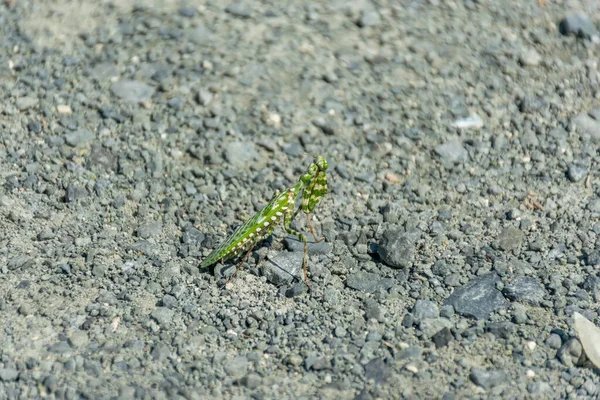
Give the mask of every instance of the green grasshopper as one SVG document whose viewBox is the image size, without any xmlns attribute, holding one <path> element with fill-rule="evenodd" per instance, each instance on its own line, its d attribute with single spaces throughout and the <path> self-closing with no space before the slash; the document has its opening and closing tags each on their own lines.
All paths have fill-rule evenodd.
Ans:
<svg viewBox="0 0 600 400">
<path fill-rule="evenodd" d="M 307 237 L 291 228 L 292 221 L 301 210 L 306 214 L 309 227 L 312 235 L 317 243 L 325 239 L 323 238 L 317 240 L 314 230 L 310 221 L 309 215 L 327 192 L 327 181 L 325 172 L 329 165 L 324 157 L 317 155 L 306 171 L 295 185 L 281 192 L 277 190 L 267 205 L 241 226 L 226 240 L 211 252 L 201 264 L 202 268 L 207 267 L 221 260 L 226 260 L 238 256 L 246 251 L 245 255 L 228 281 L 232 280 L 240 269 L 257 243 L 271 235 L 278 223 L 283 220 L 284 229 L 304 243 L 303 269 L 304 273 L 304 279 L 308 287 L 306 260 L 307 256 Z M 302 194 L 302 205 L 294 212 L 295 202 Z"/>
</svg>

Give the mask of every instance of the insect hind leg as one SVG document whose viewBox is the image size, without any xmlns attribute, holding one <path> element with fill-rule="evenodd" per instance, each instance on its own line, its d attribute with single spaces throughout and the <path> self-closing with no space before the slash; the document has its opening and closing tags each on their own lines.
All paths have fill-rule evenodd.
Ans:
<svg viewBox="0 0 600 400">
<path fill-rule="evenodd" d="M 323 236 L 319 239 L 318 240 L 314 229 L 311 223 L 309 213 L 306 213 L 307 221 L 308 226 L 313 237 L 315 243 L 319 243 L 325 240 L 325 237 Z"/>
<path fill-rule="evenodd" d="M 246 253 L 246 254 L 239 264 L 236 266 L 236 270 L 234 272 L 229 278 L 226 283 L 226 285 L 230 283 L 235 277 L 246 261 L 254 246 L 254 244 L 253 244 Z"/>
</svg>

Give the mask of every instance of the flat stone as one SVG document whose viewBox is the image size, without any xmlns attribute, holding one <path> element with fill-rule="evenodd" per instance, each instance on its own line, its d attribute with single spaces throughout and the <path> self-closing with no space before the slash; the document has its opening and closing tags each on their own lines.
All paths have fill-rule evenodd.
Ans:
<svg viewBox="0 0 600 400">
<path fill-rule="evenodd" d="M 148 101 L 150 101 L 155 91 L 154 88 L 142 82 L 129 80 L 123 80 L 112 84 L 110 90 L 115 96 L 126 102 L 133 103 L 138 103 Z"/>
<path fill-rule="evenodd" d="M 20 372 L 16 369 L 12 368 L 0 368 L 0 381 L 7 382 L 16 381 L 18 377 L 19 373 Z"/>
<path fill-rule="evenodd" d="M 545 289 L 539 281 L 538 279 L 532 277 L 522 276 L 518 276 L 506 283 L 502 293 L 513 302 L 524 302 L 533 305 L 539 305 L 547 294 Z"/>
<path fill-rule="evenodd" d="M 381 289 L 386 290 L 393 286 L 393 280 L 390 278 L 382 278 L 379 274 L 366 272 L 367 271 L 360 271 L 348 275 L 346 281 L 346 285 L 351 288 L 357 290 L 367 292 L 375 292 Z"/>
<path fill-rule="evenodd" d="M 414 242 L 412 237 L 398 230 L 387 230 L 384 233 L 377 249 L 377 253 L 388 266 L 395 268 L 408 268 L 412 266 L 414 255 Z"/>
<path fill-rule="evenodd" d="M 495 286 L 500 280 L 496 273 L 491 273 L 475 278 L 465 285 L 456 289 L 447 299 L 444 304 L 453 306 L 456 313 L 468 317 L 479 319 L 486 319 L 491 312 L 507 307 L 508 304 L 501 292 Z"/>
<path fill-rule="evenodd" d="M 514 227 L 507 227 L 501 231 L 496 240 L 496 246 L 500 249 L 504 251 L 510 251 L 518 249 L 521 245 L 523 241 L 525 236 L 523 232 L 519 229 Z"/>
<path fill-rule="evenodd" d="M 472 382 L 479 386 L 483 387 L 485 389 L 489 389 L 499 385 L 504 382 L 506 382 L 506 376 L 505 372 L 498 370 L 486 370 L 477 368 L 473 368 L 469 376 Z"/>
<path fill-rule="evenodd" d="M 168 326 L 172 321 L 174 315 L 174 311 L 168 308 L 164 307 L 159 307 L 152 311 L 151 316 L 159 325 L 164 326 Z"/>
<path fill-rule="evenodd" d="M 463 163 L 469 161 L 469 153 L 460 142 L 456 141 L 451 141 L 437 146 L 435 149 L 435 153 L 445 162 L 452 163 Z"/>
</svg>

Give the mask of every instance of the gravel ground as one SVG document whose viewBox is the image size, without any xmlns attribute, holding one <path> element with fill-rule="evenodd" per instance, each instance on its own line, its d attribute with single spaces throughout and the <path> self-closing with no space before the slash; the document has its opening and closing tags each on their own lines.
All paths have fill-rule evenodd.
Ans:
<svg viewBox="0 0 600 400">
<path fill-rule="evenodd" d="M 0 398 L 179 399 L 230 398 L 276 399 L 479 398 L 590 398 L 600 395 L 600 373 L 587 363 L 571 325 L 574 310 L 600 324 L 600 154 L 600 81 L 597 1 L 509 0 L 327 1 L 176 1 L 134 2 L 5 0 L 0 7 L 0 319 Z M 260 209 L 276 191 L 295 183 L 315 153 L 329 159 L 329 193 L 320 204 L 313 223 L 328 241 L 309 245 L 310 291 L 301 281 L 302 246 L 280 230 L 253 251 L 245 268 L 229 286 L 221 285 L 235 262 L 200 270 L 200 261 L 243 221 Z M 295 228 L 307 232 L 305 219 L 297 218 Z"/>
</svg>

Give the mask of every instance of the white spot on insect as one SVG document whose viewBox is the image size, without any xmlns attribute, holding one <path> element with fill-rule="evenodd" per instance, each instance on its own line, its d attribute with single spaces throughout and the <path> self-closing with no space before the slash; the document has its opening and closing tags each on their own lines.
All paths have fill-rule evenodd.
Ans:
<svg viewBox="0 0 600 400">
<path fill-rule="evenodd" d="M 261 228 L 257 228 L 256 230 L 257 232 L 261 232 Z"/>
<path fill-rule="evenodd" d="M 272 216 L 271 219 L 272 221 L 276 221 L 277 219 L 277 217 L 276 216 Z"/>
<path fill-rule="evenodd" d="M 277 217 L 278 216 L 282 216 L 283 214 L 280 212 L 276 212 Z"/>
<path fill-rule="evenodd" d="M 256 235 L 254 233 L 249 233 L 251 234 L 248 236 L 253 237 Z"/>
<path fill-rule="evenodd" d="M 269 222 L 265 221 L 263 225 L 266 227 L 269 226 Z"/>
<path fill-rule="evenodd" d="M 286 206 L 282 207 L 281 209 L 285 211 L 286 210 L 289 208 Z"/>
</svg>

